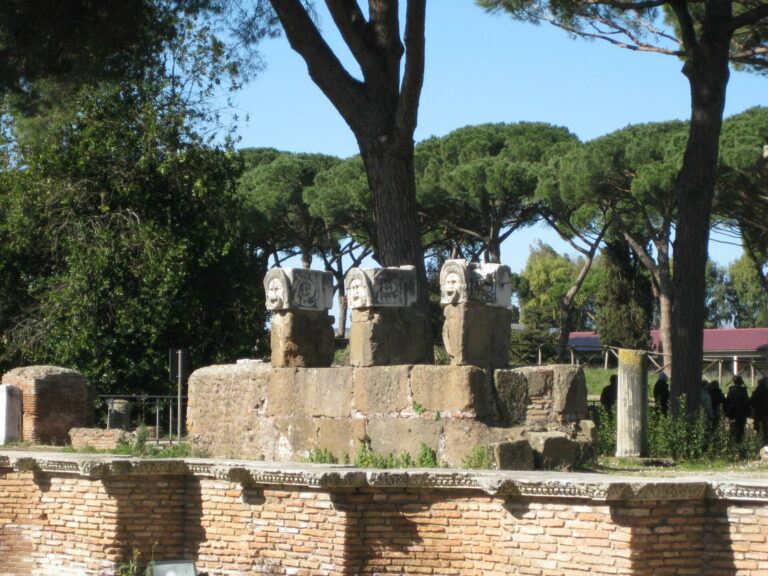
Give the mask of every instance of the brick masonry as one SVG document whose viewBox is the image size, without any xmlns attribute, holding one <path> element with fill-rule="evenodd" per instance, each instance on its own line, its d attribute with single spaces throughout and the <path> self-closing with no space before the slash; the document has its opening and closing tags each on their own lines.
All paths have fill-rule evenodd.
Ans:
<svg viewBox="0 0 768 576">
<path fill-rule="evenodd" d="M 78 372 L 64 368 L 49 366 L 32 366 L 14 369 L 4 374 L 1 383 L 18 387 L 22 392 L 22 441 L 51 445 L 64 445 L 70 442 L 69 432 L 70 428 L 87 426 L 91 420 L 92 407 L 89 397 L 89 390 L 86 378 Z"/>
<path fill-rule="evenodd" d="M 339 575 L 413 574 L 471 576 L 521 575 L 542 576 L 588 575 L 753 576 L 768 574 L 768 481 L 763 479 L 626 478 L 601 475 L 529 472 L 475 472 L 451 470 L 361 471 L 353 468 L 211 460 L 140 460 L 117 457 L 13 452 L 0 452 L 0 576 L 85 576 L 114 574 L 116 564 L 135 548 L 143 559 L 193 559 L 201 576 L 237 576 L 246 574 Z"/>
</svg>

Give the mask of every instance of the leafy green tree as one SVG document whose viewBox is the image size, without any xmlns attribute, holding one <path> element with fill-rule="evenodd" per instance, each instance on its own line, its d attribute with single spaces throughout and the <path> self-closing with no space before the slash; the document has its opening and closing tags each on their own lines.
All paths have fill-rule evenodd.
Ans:
<svg viewBox="0 0 768 576">
<path fill-rule="evenodd" d="M 328 241 L 328 249 L 320 252 L 326 270 L 334 275 L 336 285 L 339 314 L 337 335 L 343 337 L 345 333 L 348 308 L 344 280 L 349 269 L 359 266 L 367 256 L 374 254 L 375 224 L 371 214 L 372 199 L 361 157 L 355 156 L 335 165 L 317 175 L 314 184 L 304 191 L 304 202 L 308 205 L 310 214 L 323 220 Z"/>
<path fill-rule="evenodd" d="M 71 111 L 65 122 L 50 125 L 44 139 L 23 139 L 6 159 L 2 181 L 0 236 L 4 245 L 3 286 L 16 283 L 13 301 L 3 303 L 4 363 L 53 363 L 72 367 L 85 373 L 97 392 L 162 392 L 167 385 L 166 364 L 168 347 L 187 346 L 196 366 L 247 354 L 262 335 L 264 315 L 259 288 L 265 262 L 247 248 L 239 219 L 240 207 L 234 186 L 239 165 L 227 151 L 204 146 L 185 109 L 173 105 L 173 94 L 162 84 L 122 84 L 85 88 L 67 109 Z"/>
<path fill-rule="evenodd" d="M 612 230 L 627 243 L 650 275 L 654 295 L 658 302 L 660 339 L 667 366 L 672 362 L 672 312 L 673 290 L 672 267 L 672 235 L 677 216 L 676 202 L 674 196 L 675 179 L 679 170 L 685 136 L 685 124 L 681 122 L 667 122 L 630 126 L 594 140 L 556 160 L 552 180 L 557 183 L 555 199 L 568 199 L 585 214 L 580 219 L 599 216 L 598 224 L 609 224 Z"/>
<path fill-rule="evenodd" d="M 674 243 L 676 267 L 673 283 L 673 348 L 677 358 L 672 367 L 673 397 L 686 396 L 686 410 L 692 414 L 699 408 L 700 362 L 703 352 L 705 273 L 712 206 L 716 182 L 720 135 L 731 62 L 747 69 L 764 70 L 768 61 L 765 38 L 768 4 L 751 0 L 705 0 L 694 2 L 674 0 L 623 1 L 609 0 L 580 0 L 569 2 L 538 0 L 477 0 L 478 4 L 492 11 L 505 10 L 518 19 L 533 22 L 549 22 L 575 35 L 604 40 L 621 47 L 670 55 L 683 60 L 682 71 L 690 84 L 691 112 L 687 142 L 681 166 L 675 181 L 675 196 L 679 211 Z"/>
<path fill-rule="evenodd" d="M 238 185 L 240 193 L 253 208 L 263 216 L 269 233 L 269 241 L 276 264 L 280 265 L 280 254 L 293 255 L 293 249 L 297 247 L 304 268 L 310 269 L 313 254 L 327 248 L 328 240 L 325 223 L 322 219 L 312 215 L 309 206 L 304 200 L 304 192 L 313 185 L 317 175 L 338 163 L 339 158 L 318 154 L 299 154 L 283 153 L 270 162 L 261 163 L 242 174 Z"/>
<path fill-rule="evenodd" d="M 520 284 L 521 318 L 522 322 L 532 328 L 549 330 L 562 328 L 562 300 L 571 287 L 583 266 L 579 259 L 575 260 L 566 255 L 559 254 L 549 246 L 540 242 L 531 251 L 524 270 L 521 274 L 522 280 Z M 587 301 L 586 292 L 581 292 L 574 302 L 574 308 L 572 330 L 586 329 L 591 327 L 591 319 L 582 305 Z"/>
<path fill-rule="evenodd" d="M 768 137 L 768 108 L 757 107 L 727 118 L 724 122 L 721 140 L 721 158 L 715 212 L 725 225 L 735 229 L 740 233 L 743 247 L 755 270 L 755 275 L 762 284 L 764 290 L 768 291 L 768 212 L 768 162 L 764 152 Z"/>
<path fill-rule="evenodd" d="M 749 328 L 768 327 L 768 291 L 765 286 L 764 280 L 755 268 L 750 258 L 746 254 L 728 266 L 728 273 L 733 294 L 733 306 L 734 310 L 733 321 L 734 326 L 738 328 Z"/>
<path fill-rule="evenodd" d="M 728 273 L 728 269 L 710 260 L 707 267 L 706 315 L 705 328 L 722 328 L 732 326 L 735 312 L 735 296 L 732 283 Z"/>
<path fill-rule="evenodd" d="M 602 252 L 597 267 L 592 271 L 601 273 L 602 278 L 596 299 L 595 327 L 603 345 L 640 350 L 647 350 L 651 347 L 650 332 L 653 315 L 653 298 L 650 277 L 626 241 L 621 238 L 616 238 L 608 241 Z"/>
<path fill-rule="evenodd" d="M 441 138 L 433 138 L 417 145 L 416 154 L 418 199 L 423 213 L 432 217 L 429 228 L 451 232 L 448 237 L 456 238 L 457 242 L 473 251 L 474 245 L 483 250 L 485 261 L 499 263 L 501 244 L 517 230 L 538 220 L 538 203 L 535 197 L 540 160 L 558 143 L 576 143 L 576 137 L 565 129 L 541 123 L 520 123 L 516 124 L 491 124 L 461 128 Z"/>
</svg>

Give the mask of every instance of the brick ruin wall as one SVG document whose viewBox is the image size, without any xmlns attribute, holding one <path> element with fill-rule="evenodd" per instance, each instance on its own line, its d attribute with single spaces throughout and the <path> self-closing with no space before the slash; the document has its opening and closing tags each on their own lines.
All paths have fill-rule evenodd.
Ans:
<svg viewBox="0 0 768 576">
<path fill-rule="evenodd" d="M 587 414 L 587 391 L 582 369 L 568 364 L 492 371 L 470 366 L 442 366 L 410 365 L 356 368 L 273 368 L 270 364 L 247 363 L 206 367 L 193 373 L 189 382 L 187 426 L 191 440 L 214 457 L 231 457 L 281 461 L 302 461 L 315 449 L 329 450 L 341 461 L 354 458 L 362 439 L 367 437 L 374 452 L 417 455 L 422 444 L 434 449 L 439 461 L 458 467 L 475 447 L 524 438 L 532 445 L 541 446 L 554 434 L 588 444 L 592 439 Z"/>
<path fill-rule="evenodd" d="M 0 452 L 0 576 L 109 576 L 133 548 L 141 552 L 141 560 L 194 560 L 200 576 L 238 576 L 246 574 L 338 575 L 417 574 L 476 576 L 517 575 L 650 575 L 755 576 L 768 574 L 768 482 L 761 480 L 728 481 L 604 477 L 600 475 L 531 472 L 407 471 L 361 471 L 344 467 L 323 467 L 206 460 L 144 461 L 65 455 Z"/>
<path fill-rule="evenodd" d="M 50 445 L 63 445 L 71 442 L 69 432 L 71 428 L 88 426 L 91 422 L 92 411 L 87 380 L 83 375 L 75 371 L 63 368 L 50 366 L 32 366 L 13 369 L 2 376 L 2 384 L 18 387 L 21 391 L 23 399 L 22 420 L 22 441 Z"/>
</svg>

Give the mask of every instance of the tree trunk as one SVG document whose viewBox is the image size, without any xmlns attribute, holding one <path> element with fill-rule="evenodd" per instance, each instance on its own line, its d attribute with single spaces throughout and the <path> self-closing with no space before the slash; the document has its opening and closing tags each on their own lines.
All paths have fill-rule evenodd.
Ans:
<svg viewBox="0 0 768 576">
<path fill-rule="evenodd" d="M 686 410 L 691 414 L 698 409 L 703 353 L 703 335 L 705 304 L 705 273 L 707 260 L 711 210 L 716 178 L 719 143 L 729 70 L 728 63 L 730 40 L 727 23 L 730 19 L 730 2 L 715 2 L 709 3 L 700 42 L 683 68 L 684 74 L 688 77 L 691 91 L 691 115 L 689 136 L 682 166 L 677 178 L 676 193 L 679 214 L 674 243 L 673 306 L 673 348 L 675 356 L 673 365 L 672 386 L 673 410 L 678 408 L 680 394 L 686 394 Z"/>
<path fill-rule="evenodd" d="M 661 350 L 663 357 L 664 373 L 671 374 L 673 362 L 672 316 L 672 304 L 671 284 L 669 280 L 666 283 L 668 287 L 659 289 L 658 297 L 659 309 L 660 314 L 659 321 L 659 341 Z"/>
<path fill-rule="evenodd" d="M 383 267 L 407 265 L 415 265 L 417 272 L 417 288 L 418 308 L 425 316 L 427 341 L 426 348 L 428 355 L 423 361 L 431 364 L 433 347 L 429 296 L 421 237 L 418 224 L 413 163 L 413 141 L 405 137 L 399 142 L 373 137 L 364 140 L 357 138 L 373 195 L 373 211 L 377 226 L 379 260 Z"/>
</svg>

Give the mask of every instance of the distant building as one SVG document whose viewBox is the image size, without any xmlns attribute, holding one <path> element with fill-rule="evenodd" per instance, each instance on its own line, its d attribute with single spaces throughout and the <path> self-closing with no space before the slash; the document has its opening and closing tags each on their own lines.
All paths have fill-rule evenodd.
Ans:
<svg viewBox="0 0 768 576">
<path fill-rule="evenodd" d="M 768 372 L 768 328 L 745 328 L 741 329 L 704 329 L 704 364 L 703 371 L 709 374 L 717 370 L 717 375 L 722 381 L 724 368 L 732 374 L 738 374 L 749 370 L 748 377 L 754 378 L 756 371 L 762 373 Z M 592 356 L 602 350 L 599 335 L 593 332 L 572 332 L 569 339 L 569 346 L 579 356 Z M 651 333 L 654 351 L 659 349 L 659 331 L 654 329 Z"/>
</svg>

